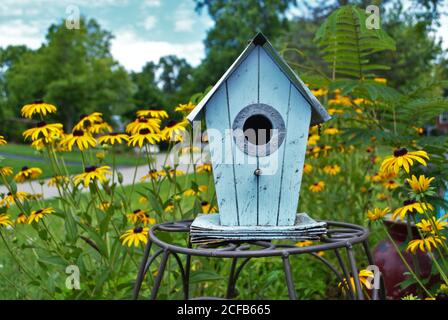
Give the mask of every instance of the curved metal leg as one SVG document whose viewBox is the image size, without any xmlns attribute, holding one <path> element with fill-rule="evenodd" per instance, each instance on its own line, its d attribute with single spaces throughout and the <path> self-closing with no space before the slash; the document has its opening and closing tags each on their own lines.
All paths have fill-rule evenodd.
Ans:
<svg viewBox="0 0 448 320">
<path fill-rule="evenodd" d="M 385 300 L 384 286 L 384 282 L 381 272 L 379 275 L 380 279 L 379 284 L 380 284 L 379 288 L 374 287 L 372 290 L 372 300 L 376 300 L 380 299 Z M 362 244 L 369 263 L 371 265 L 376 265 L 373 257 L 369 248 L 369 246 L 367 240 L 362 242 Z"/>
<path fill-rule="evenodd" d="M 337 258 L 338 262 L 342 269 L 345 277 L 345 281 L 342 281 L 342 285 L 345 286 L 346 290 L 346 291 L 352 300 L 356 299 L 355 298 L 354 293 L 354 288 L 352 288 L 351 281 L 349 280 L 350 278 L 350 274 L 340 254 L 339 253 L 338 249 L 334 249 L 335 254 Z"/>
<path fill-rule="evenodd" d="M 155 300 L 163 277 L 167 262 L 170 253 L 169 250 L 165 249 L 163 253 L 161 261 L 158 270 L 157 276 L 154 282 L 154 285 L 151 292 L 150 300 Z"/>
<path fill-rule="evenodd" d="M 187 300 L 188 300 L 188 287 L 186 275 L 183 267 L 182 262 L 178 254 L 173 252 L 174 253 L 172 253 L 176 260 L 179 267 L 182 278 L 183 287 L 184 295 L 184 299 Z"/>
<path fill-rule="evenodd" d="M 186 255 L 186 265 L 185 269 L 186 281 L 186 291 L 187 295 L 186 296 L 186 300 L 190 299 L 189 298 L 189 291 L 190 285 L 189 280 L 190 282 L 191 261 L 191 257 L 190 255 Z M 189 235 L 188 240 L 188 248 L 192 248 L 191 239 Z"/>
<path fill-rule="evenodd" d="M 146 273 L 145 270 L 146 263 L 148 259 L 152 244 L 152 243 L 149 239 L 145 247 L 144 253 L 140 267 L 138 273 L 135 285 L 134 284 L 133 297 L 134 300 L 138 299 L 139 294 L 144 277 Z"/>
<path fill-rule="evenodd" d="M 232 258 L 232 262 L 230 271 L 229 275 L 228 284 L 227 288 L 226 299 L 232 299 L 234 296 L 235 292 L 235 285 L 236 281 L 235 272 L 238 259 L 235 257 L 236 258 Z"/>
<path fill-rule="evenodd" d="M 356 291 L 356 296 L 358 300 L 362 300 L 364 299 L 361 285 L 357 268 L 356 264 L 356 260 L 353 252 L 353 248 L 351 244 L 348 244 L 346 248 L 349 261 L 353 275 Z"/>
<path fill-rule="evenodd" d="M 285 252 L 282 257 L 285 275 L 288 292 L 290 300 L 297 300 L 297 296 L 295 290 L 294 282 L 292 274 L 291 267 L 289 259 L 289 253 Z"/>
</svg>

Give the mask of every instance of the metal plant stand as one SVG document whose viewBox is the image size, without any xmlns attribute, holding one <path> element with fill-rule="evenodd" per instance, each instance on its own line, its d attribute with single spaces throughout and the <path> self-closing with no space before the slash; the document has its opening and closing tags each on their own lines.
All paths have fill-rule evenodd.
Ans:
<svg viewBox="0 0 448 320">
<path fill-rule="evenodd" d="M 364 296 L 361 286 L 354 250 L 354 245 L 360 245 L 370 265 L 374 265 L 373 259 L 369 250 L 367 240 L 369 234 L 368 230 L 360 226 L 352 224 L 332 221 L 327 221 L 328 233 L 320 239 L 320 244 L 303 247 L 294 246 L 295 241 L 288 244 L 282 243 L 273 243 L 269 241 L 243 241 L 193 246 L 189 240 L 189 235 L 191 220 L 171 222 L 154 225 L 149 232 L 149 240 L 146 246 L 134 289 L 134 299 L 138 299 L 139 293 L 146 274 L 150 267 L 157 257 L 162 256 L 151 292 L 150 299 L 156 299 L 167 264 L 169 257 L 173 256 L 180 270 L 182 278 L 184 300 L 189 298 L 189 284 L 191 260 L 193 256 L 216 258 L 230 258 L 232 261 L 225 298 L 230 299 L 235 298 L 235 288 L 237 280 L 242 270 L 251 259 L 266 257 L 280 257 L 282 261 L 289 297 L 292 301 L 297 299 L 290 260 L 290 256 L 304 254 L 308 254 L 320 261 L 334 273 L 340 282 L 344 284 L 349 298 L 355 300 L 363 300 Z M 157 233 L 168 232 L 185 233 L 188 246 L 184 247 L 164 242 L 157 237 Z M 337 267 L 317 253 L 322 251 L 334 251 L 341 271 Z M 379 298 L 384 298 L 384 288 L 382 284 L 380 289 L 372 289 L 371 298 L 375 300 Z M 343 261 L 341 253 L 346 250 L 348 265 Z M 158 247 L 150 257 L 150 252 L 153 244 Z M 353 276 L 354 289 L 350 281 L 343 281 Z M 184 267 L 180 255 L 186 255 Z"/>
</svg>

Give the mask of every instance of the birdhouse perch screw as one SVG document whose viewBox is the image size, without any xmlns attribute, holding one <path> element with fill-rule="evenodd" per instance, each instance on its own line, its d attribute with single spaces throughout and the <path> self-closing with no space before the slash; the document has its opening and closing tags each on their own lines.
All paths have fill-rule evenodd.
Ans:
<svg viewBox="0 0 448 320">
<path fill-rule="evenodd" d="M 256 176 L 260 176 L 262 174 L 262 170 L 258 168 L 254 171 L 254 173 Z"/>
</svg>

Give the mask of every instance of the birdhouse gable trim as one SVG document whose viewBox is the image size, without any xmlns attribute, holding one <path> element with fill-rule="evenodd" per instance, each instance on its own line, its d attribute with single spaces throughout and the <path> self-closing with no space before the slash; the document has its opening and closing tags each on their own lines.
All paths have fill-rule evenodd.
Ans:
<svg viewBox="0 0 448 320">
<path fill-rule="evenodd" d="M 325 109 L 318 100 L 298 76 L 278 53 L 273 47 L 266 37 L 260 32 L 252 39 L 248 45 L 215 85 L 205 96 L 195 108 L 191 112 L 186 118 L 192 123 L 197 117 L 210 99 L 219 88 L 232 74 L 252 51 L 256 46 L 261 46 L 300 93 L 310 105 L 312 110 L 311 125 L 315 125 L 332 119 Z"/>
</svg>

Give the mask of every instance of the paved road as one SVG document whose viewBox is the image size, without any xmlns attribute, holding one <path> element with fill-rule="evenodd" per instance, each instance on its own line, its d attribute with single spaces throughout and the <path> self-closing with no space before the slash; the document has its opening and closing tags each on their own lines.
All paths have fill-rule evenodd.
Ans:
<svg viewBox="0 0 448 320">
<path fill-rule="evenodd" d="M 45 180 L 43 186 L 38 181 L 34 181 L 21 184 L 18 184 L 18 191 L 21 191 L 31 193 L 42 193 L 44 198 L 47 199 L 59 196 L 58 191 L 56 187 L 49 187 L 48 184 L 49 179 Z M 135 167 L 120 167 L 117 169 L 123 176 L 123 185 L 130 185 L 133 183 L 135 172 Z M 147 164 L 137 167 L 136 178 L 135 182 L 139 182 L 142 177 L 147 174 L 149 169 Z M 157 169 L 161 169 L 164 163 L 166 158 L 166 154 L 157 154 L 155 156 Z M 181 165 L 177 168 L 184 171 L 188 172 L 191 166 L 185 165 Z M 0 194 L 8 193 L 6 186 L 0 185 Z M 173 166 L 173 160 L 168 158 L 166 165 Z"/>
</svg>

